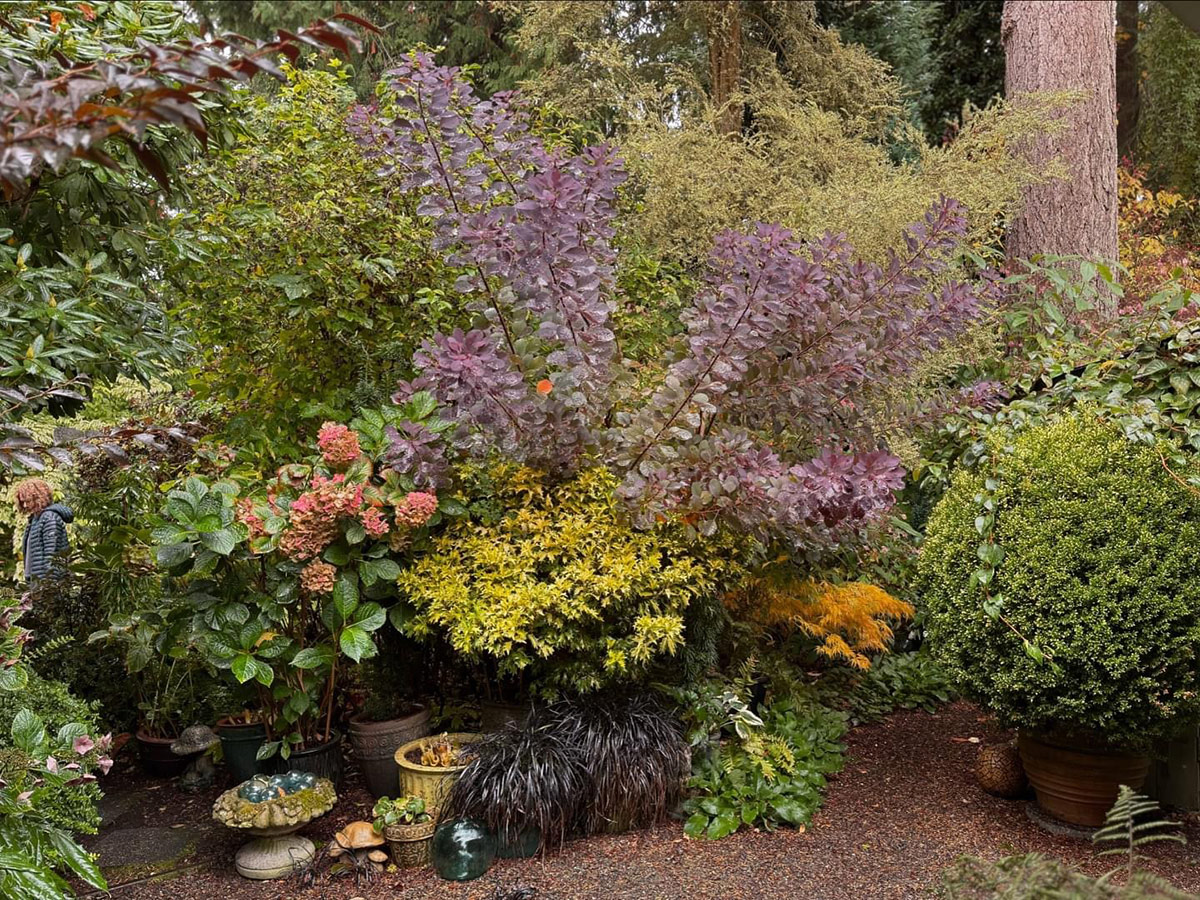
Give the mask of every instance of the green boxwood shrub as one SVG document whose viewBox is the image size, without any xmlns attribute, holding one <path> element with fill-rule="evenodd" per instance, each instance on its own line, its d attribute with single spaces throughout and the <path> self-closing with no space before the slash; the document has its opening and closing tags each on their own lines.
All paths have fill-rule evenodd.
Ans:
<svg viewBox="0 0 1200 900">
<path fill-rule="evenodd" d="M 64 725 L 77 722 L 86 725 L 89 734 L 95 737 L 102 733 L 96 712 L 97 704 L 84 701 L 73 695 L 62 682 L 47 680 L 30 671 L 27 686 L 18 692 L 0 691 L 0 778 L 11 783 L 13 778 L 27 778 L 28 761 L 22 751 L 13 745 L 11 731 L 13 721 L 20 709 L 29 709 L 42 719 L 48 731 L 53 734 Z M 57 789 L 45 800 L 40 809 L 54 824 L 74 832 L 96 833 L 100 821 L 97 806 L 102 794 L 96 782 Z"/>
<path fill-rule="evenodd" d="M 1200 714 L 1200 499 L 1167 470 L 1156 448 L 1128 441 L 1117 427 L 1088 412 L 1013 434 L 993 433 L 988 451 L 995 463 L 988 473 L 961 471 L 930 518 L 917 579 L 929 611 L 928 634 L 937 654 L 964 689 L 1013 727 L 1097 737 L 1115 746 L 1139 746 Z M 990 534 L 1003 554 L 988 590 L 991 598 L 1003 598 L 998 618 L 985 612 L 982 589 L 971 576 L 981 565 L 981 533 L 988 533 L 985 492 L 996 502 Z M 1041 662 L 1025 650 L 1024 637 L 1049 658 Z"/>
</svg>

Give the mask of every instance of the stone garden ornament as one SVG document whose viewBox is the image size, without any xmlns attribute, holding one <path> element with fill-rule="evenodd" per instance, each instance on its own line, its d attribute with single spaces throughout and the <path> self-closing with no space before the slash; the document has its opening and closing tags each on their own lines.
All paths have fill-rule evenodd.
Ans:
<svg viewBox="0 0 1200 900">
<path fill-rule="evenodd" d="M 189 793 L 194 793 L 212 786 L 215 776 L 215 769 L 209 751 L 221 740 L 210 727 L 203 725 L 194 725 L 186 728 L 177 740 L 171 744 L 171 752 L 182 757 L 190 757 L 189 765 L 179 778 L 177 783 L 180 790 Z"/>
<path fill-rule="evenodd" d="M 315 854 L 315 844 L 309 839 L 293 833 L 329 811 L 338 800 L 332 782 L 305 772 L 292 771 L 284 775 L 259 775 L 221 794 L 214 803 L 213 818 L 228 827 L 241 830 L 254 838 L 238 850 L 234 861 L 237 871 L 245 877 L 258 880 L 286 877 L 309 865 Z"/>
</svg>

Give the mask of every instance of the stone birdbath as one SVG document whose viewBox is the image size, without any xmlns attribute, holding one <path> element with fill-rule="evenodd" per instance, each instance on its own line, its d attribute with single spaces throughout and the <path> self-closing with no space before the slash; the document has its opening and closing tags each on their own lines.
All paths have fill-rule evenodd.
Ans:
<svg viewBox="0 0 1200 900">
<path fill-rule="evenodd" d="M 177 783 L 180 790 L 191 794 L 212 786 L 215 776 L 215 768 L 208 751 L 219 742 L 219 738 L 212 729 L 204 725 L 193 725 L 184 729 L 179 738 L 171 744 L 171 752 L 178 756 L 189 758 L 188 766 L 179 778 Z"/>
<path fill-rule="evenodd" d="M 235 867 L 242 876 L 258 880 L 286 877 L 311 861 L 315 854 L 315 844 L 309 839 L 293 833 L 330 810 L 336 802 L 337 798 L 332 782 L 305 772 L 289 772 L 285 775 L 257 776 L 221 794 L 214 803 L 213 818 L 225 826 L 241 831 L 254 838 L 238 850 L 235 859 Z"/>
</svg>

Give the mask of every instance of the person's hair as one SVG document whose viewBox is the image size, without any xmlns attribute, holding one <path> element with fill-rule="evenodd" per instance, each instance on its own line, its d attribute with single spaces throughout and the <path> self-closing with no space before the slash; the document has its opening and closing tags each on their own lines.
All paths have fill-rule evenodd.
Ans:
<svg viewBox="0 0 1200 900">
<path fill-rule="evenodd" d="M 50 487 L 46 482 L 40 479 L 29 479 L 17 485 L 15 491 L 16 504 L 19 511 L 26 515 L 35 515 L 43 511 L 52 502 L 52 495 Z"/>
</svg>

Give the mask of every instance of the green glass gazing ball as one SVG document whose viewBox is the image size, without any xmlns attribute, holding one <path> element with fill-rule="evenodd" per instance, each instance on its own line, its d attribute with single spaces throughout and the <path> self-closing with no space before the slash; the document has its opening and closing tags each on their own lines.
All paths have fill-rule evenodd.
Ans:
<svg viewBox="0 0 1200 900">
<path fill-rule="evenodd" d="M 447 880 L 466 881 L 480 877 L 488 870 L 496 855 L 496 840 L 488 829 L 476 821 L 466 819 L 447 822 L 438 826 L 432 839 L 431 855 L 433 865 L 440 877 Z"/>
</svg>

